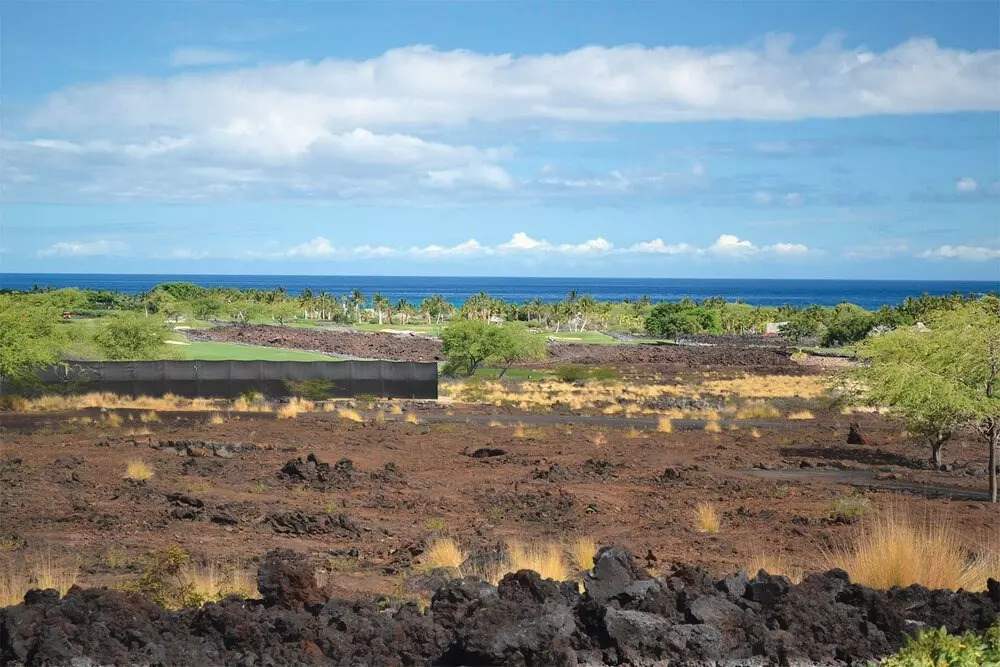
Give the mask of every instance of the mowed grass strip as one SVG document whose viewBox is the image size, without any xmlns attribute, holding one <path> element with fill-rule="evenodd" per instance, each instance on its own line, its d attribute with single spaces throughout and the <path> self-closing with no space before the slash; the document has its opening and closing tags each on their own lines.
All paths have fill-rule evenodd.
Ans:
<svg viewBox="0 0 1000 667">
<path fill-rule="evenodd" d="M 199 341 L 182 346 L 176 346 L 185 359 L 208 361 L 224 360 L 247 361 L 338 361 L 338 358 L 308 351 L 244 345 L 220 342 L 203 342 Z"/>
</svg>

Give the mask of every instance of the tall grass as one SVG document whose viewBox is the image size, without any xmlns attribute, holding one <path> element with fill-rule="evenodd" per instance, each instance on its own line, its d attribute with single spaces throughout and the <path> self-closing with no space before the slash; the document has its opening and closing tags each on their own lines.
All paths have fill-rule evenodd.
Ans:
<svg viewBox="0 0 1000 667">
<path fill-rule="evenodd" d="M 775 419 L 779 417 L 781 413 L 773 406 L 761 400 L 755 400 L 747 403 L 736 412 L 736 418 L 743 420 L 762 420 Z"/>
<path fill-rule="evenodd" d="M 876 588 L 886 588 L 918 584 L 931 588 L 955 589 L 967 584 L 980 590 L 985 587 L 985 579 L 977 583 L 968 581 L 969 576 L 979 576 L 970 566 L 960 537 L 950 523 L 940 516 L 916 520 L 897 505 L 884 510 L 862 526 L 853 545 L 826 554 L 830 565 L 847 571 L 853 581 Z"/>
<path fill-rule="evenodd" d="M 590 537 L 580 537 L 573 541 L 568 548 L 570 559 L 575 569 L 579 572 L 585 572 L 593 569 L 593 560 L 598 548 L 594 539 Z"/>
<path fill-rule="evenodd" d="M 27 591 L 33 589 L 57 589 L 63 596 L 77 581 L 79 570 L 74 566 L 68 566 L 58 563 L 49 556 L 41 556 L 34 560 L 26 560 L 18 564 L 5 563 L 0 575 L 0 607 L 16 605 L 21 603 Z"/>
<path fill-rule="evenodd" d="M 461 574 L 461 567 L 467 558 L 467 554 L 463 551 L 456 541 L 451 538 L 439 538 L 432 542 L 424 553 L 424 565 L 429 569 L 447 568 Z"/>
<path fill-rule="evenodd" d="M 277 412 L 277 419 L 295 419 L 298 414 L 311 411 L 315 409 L 315 403 L 312 401 L 293 396 L 288 402 L 280 407 Z"/>
<path fill-rule="evenodd" d="M 337 411 L 338 416 L 342 419 L 355 422 L 363 422 L 364 420 L 358 411 L 350 408 L 339 408 Z"/>
<path fill-rule="evenodd" d="M 563 551 L 560 545 L 554 543 L 526 544 L 518 542 L 513 542 L 508 545 L 508 557 L 502 565 L 500 577 L 508 573 L 523 570 L 532 570 L 536 572 L 543 578 L 549 578 L 558 581 L 566 581 L 569 577 L 569 572 L 563 557 Z"/>
<path fill-rule="evenodd" d="M 672 433 L 673 429 L 673 422 L 671 418 L 666 416 L 659 416 L 657 420 L 657 431 L 663 433 Z"/>
<path fill-rule="evenodd" d="M 767 553 L 762 549 L 752 553 L 745 567 L 747 573 L 752 577 L 756 575 L 761 569 L 770 574 L 784 576 L 794 583 L 800 583 L 803 576 L 803 572 L 801 568 L 790 565 L 783 555 Z"/>
<path fill-rule="evenodd" d="M 707 533 L 718 533 L 720 529 L 720 517 L 712 504 L 704 502 L 700 502 L 695 509 L 695 527 L 698 532 Z"/>
<path fill-rule="evenodd" d="M 420 421 L 416 414 L 412 413 L 408 413 L 405 419 L 406 423 L 411 424 L 419 424 Z"/>
<path fill-rule="evenodd" d="M 721 433 L 722 431 L 720 424 L 718 420 L 710 420 L 705 423 L 704 427 L 704 431 L 710 433 Z"/>
</svg>

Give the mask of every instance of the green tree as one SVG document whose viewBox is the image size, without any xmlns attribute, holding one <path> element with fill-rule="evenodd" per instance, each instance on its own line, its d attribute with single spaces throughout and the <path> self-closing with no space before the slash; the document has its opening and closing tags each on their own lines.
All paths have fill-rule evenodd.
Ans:
<svg viewBox="0 0 1000 667">
<path fill-rule="evenodd" d="M 851 373 L 858 385 L 862 400 L 887 407 L 907 421 L 908 427 L 928 438 L 932 446 L 932 459 L 940 463 L 940 449 L 959 425 L 974 425 L 988 445 L 990 493 L 993 502 L 997 502 L 997 450 L 1000 445 L 1000 299 L 991 296 L 948 310 L 937 311 L 929 319 L 929 329 L 903 328 L 865 340 L 856 346 L 861 365 Z"/>
<path fill-rule="evenodd" d="M 297 302 L 290 300 L 275 302 L 269 308 L 271 316 L 279 325 L 284 325 L 285 323 L 293 320 L 301 309 Z"/>
<path fill-rule="evenodd" d="M 646 332 L 652 335 L 667 337 L 675 337 L 682 334 L 699 334 L 703 333 L 718 334 L 722 331 L 721 316 L 718 310 L 699 307 L 690 302 L 672 303 L 665 303 L 656 304 L 645 321 Z"/>
<path fill-rule="evenodd" d="M 60 311 L 42 299 L 24 296 L 0 295 L 0 381 L 24 384 L 32 382 L 36 369 L 55 363 L 58 359 L 60 347 L 63 337 L 59 321 Z"/>
<path fill-rule="evenodd" d="M 147 317 L 134 313 L 121 313 L 108 317 L 103 321 L 94 335 L 94 340 L 108 360 L 139 360 L 150 359 L 164 349 L 169 332 L 163 321 L 155 317 Z"/>
<path fill-rule="evenodd" d="M 524 326 L 517 324 L 509 324 L 502 326 L 491 325 L 481 320 L 470 319 L 455 321 L 443 330 L 441 335 L 446 363 L 444 372 L 448 374 L 460 372 L 471 376 L 484 362 L 503 366 L 501 377 L 515 361 L 544 355 L 545 349 L 543 340 L 530 334 Z"/>
<path fill-rule="evenodd" d="M 815 337 L 818 332 L 820 325 L 814 320 L 797 314 L 779 327 L 779 332 L 781 336 L 797 345 L 802 339 Z"/>
</svg>

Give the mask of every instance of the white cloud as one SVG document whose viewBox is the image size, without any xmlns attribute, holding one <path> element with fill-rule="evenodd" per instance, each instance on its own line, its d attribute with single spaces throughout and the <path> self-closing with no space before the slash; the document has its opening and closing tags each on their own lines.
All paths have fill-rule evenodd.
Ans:
<svg viewBox="0 0 1000 667">
<path fill-rule="evenodd" d="M 473 238 L 465 242 L 454 245 L 456 246 L 445 247 L 437 245 L 430 245 L 422 247 L 413 247 L 409 249 L 409 253 L 416 256 L 437 257 L 455 257 L 472 256 L 480 254 L 492 254 L 492 249 L 485 247 Z"/>
<path fill-rule="evenodd" d="M 170 257 L 174 259 L 203 259 L 210 256 L 210 253 L 204 250 L 196 250 L 188 248 L 176 248 L 171 251 Z"/>
<path fill-rule="evenodd" d="M 612 243 L 601 237 L 590 239 L 578 244 L 572 244 L 568 243 L 555 245 L 546 240 L 537 240 L 522 232 L 516 232 L 509 241 L 496 246 L 496 251 L 507 252 L 553 252 L 567 254 L 585 255 L 590 254 L 601 254 L 611 252 L 614 248 Z"/>
<path fill-rule="evenodd" d="M 969 193 L 974 192 L 979 189 L 979 185 L 972 177 L 961 177 L 956 183 L 956 190 L 960 193 Z"/>
<path fill-rule="evenodd" d="M 736 235 L 726 234 L 722 234 L 707 250 L 715 255 L 740 256 L 746 256 L 754 253 L 758 251 L 757 247 L 747 240 L 740 240 Z"/>
<path fill-rule="evenodd" d="M 1000 92 L 994 84 L 1000 76 L 1000 51 L 945 49 L 931 39 L 912 39 L 882 52 L 846 48 L 829 40 L 813 48 L 793 51 L 790 38 L 772 36 L 759 48 L 700 49 L 681 46 L 589 46 L 563 53 L 535 55 L 487 54 L 465 51 L 441 51 L 425 46 L 400 47 L 368 60 L 325 59 L 318 62 L 301 61 L 162 79 L 117 80 L 69 87 L 50 96 L 32 119 L 40 127 L 225 127 L 238 118 L 254 123 L 277 117 L 292 125 L 344 130 L 362 126 L 433 125 L 532 118 L 567 121 L 626 122 L 675 122 L 734 118 L 781 120 L 1000 109 Z"/>
<path fill-rule="evenodd" d="M 800 256 L 808 254 L 810 251 L 806 245 L 794 243 L 777 243 L 769 247 L 771 251 L 778 255 L 787 256 Z"/>
<path fill-rule="evenodd" d="M 967 261 L 984 261 L 1000 259 L 1000 249 L 977 246 L 969 246 L 961 245 L 957 246 L 947 245 L 943 245 L 938 248 L 926 250 L 918 255 L 923 258 L 955 259 Z"/>
<path fill-rule="evenodd" d="M 38 256 L 66 257 L 79 256 L 101 256 L 119 254 L 127 249 L 127 245 L 119 241 L 103 240 L 95 240 L 86 242 L 72 241 L 56 243 L 37 252 Z"/>
<path fill-rule="evenodd" d="M 364 245 L 355 247 L 351 250 L 352 254 L 363 257 L 380 258 L 393 256 L 397 254 L 397 250 L 386 246 L 379 246 Z"/>
<path fill-rule="evenodd" d="M 524 232 L 516 232 L 508 242 L 499 245 L 497 249 L 504 250 L 546 250 L 551 249 L 551 245 L 546 241 L 540 241 L 532 238 Z"/>
<path fill-rule="evenodd" d="M 801 204 L 803 201 L 803 197 L 800 193 L 794 192 L 788 192 L 784 197 L 784 202 L 786 205 L 793 206 Z"/>
<path fill-rule="evenodd" d="M 239 63 L 247 59 L 246 54 L 234 51 L 205 47 L 182 47 L 174 50 L 170 55 L 170 64 L 175 67 L 185 67 Z"/>
<path fill-rule="evenodd" d="M 337 251 L 331 242 L 324 237 L 320 236 L 296 246 L 286 251 L 285 255 L 292 257 L 317 258 L 333 256 Z"/>
</svg>

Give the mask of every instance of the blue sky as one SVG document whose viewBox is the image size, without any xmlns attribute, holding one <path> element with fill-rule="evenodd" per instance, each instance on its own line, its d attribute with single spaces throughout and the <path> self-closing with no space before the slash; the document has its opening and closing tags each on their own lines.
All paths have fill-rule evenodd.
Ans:
<svg viewBox="0 0 1000 667">
<path fill-rule="evenodd" d="M 7 272 L 86 272 L 1000 279 L 1000 10 L 996 2 L 457 2 L 7 2 L 0 5 L 3 43 L 0 263 Z"/>
</svg>

